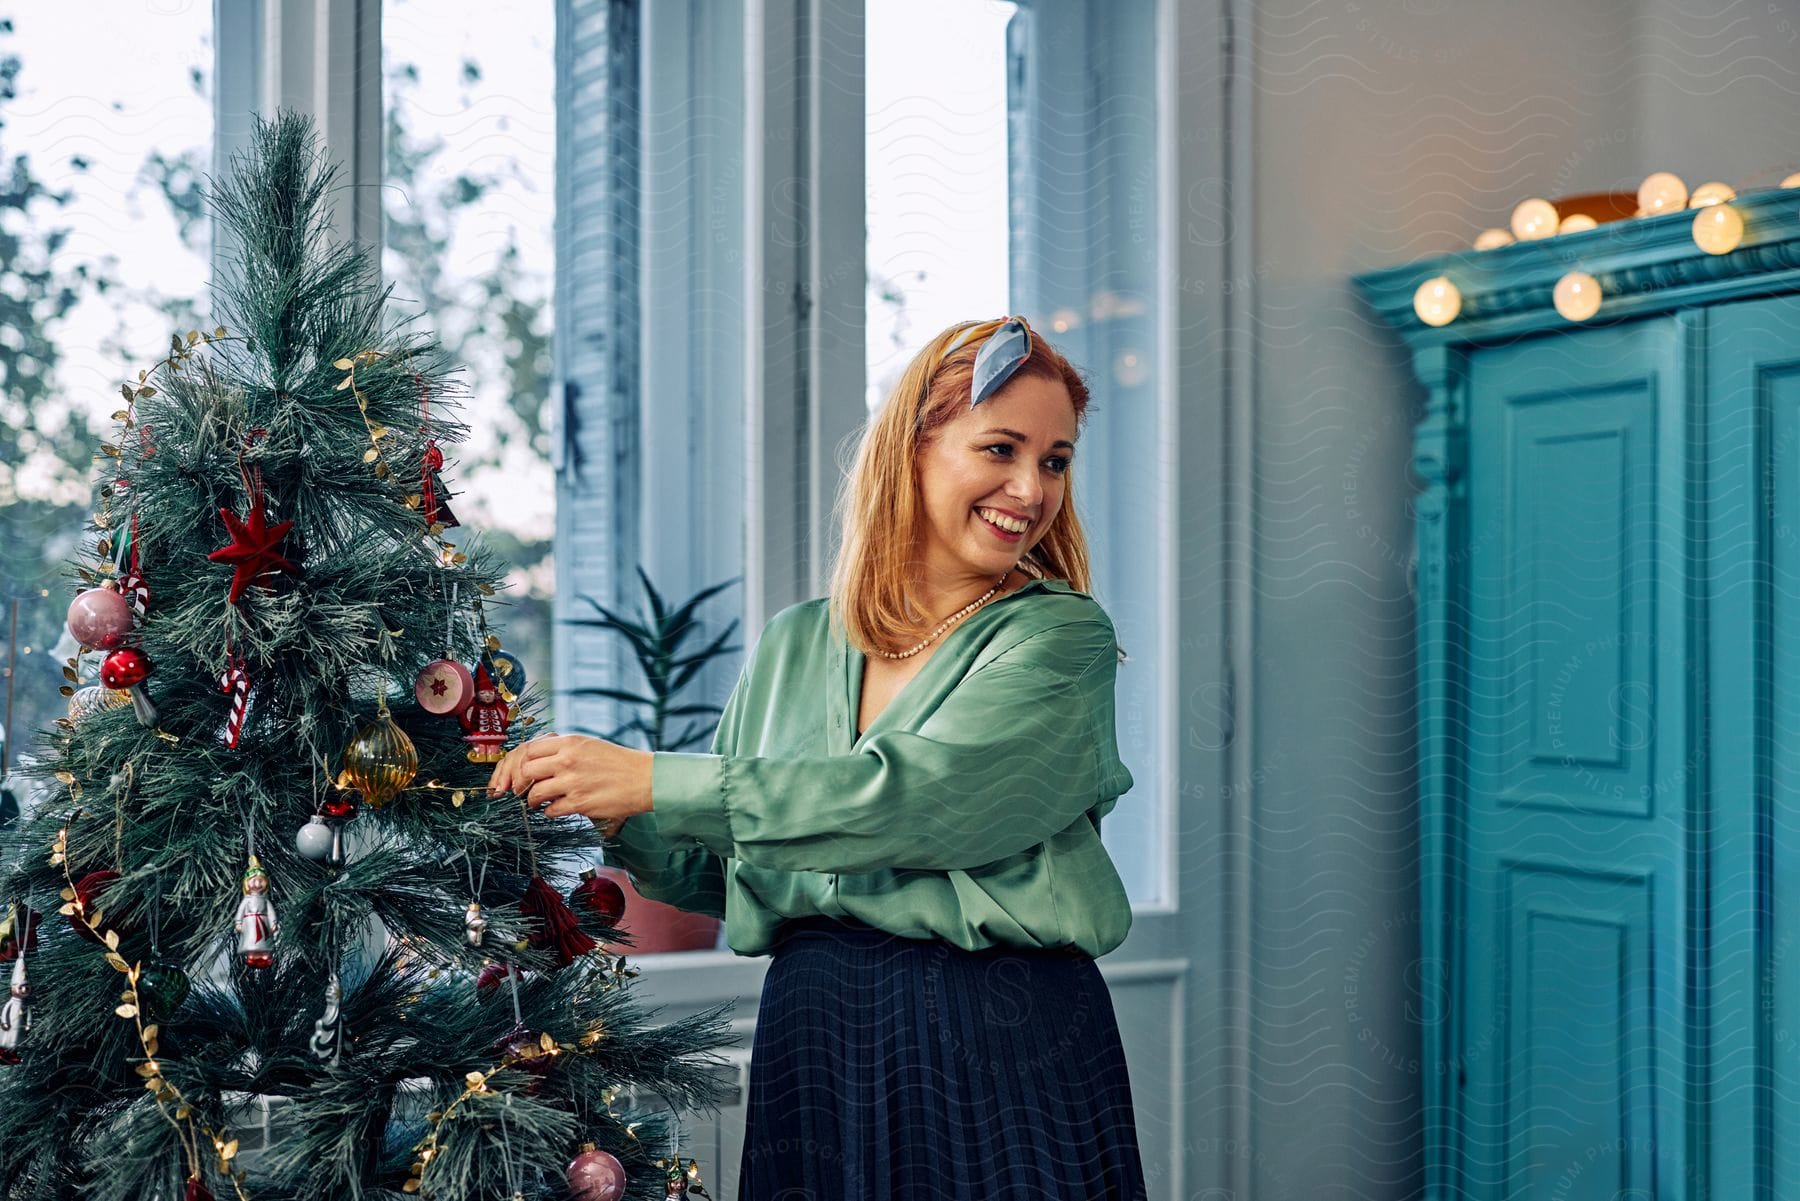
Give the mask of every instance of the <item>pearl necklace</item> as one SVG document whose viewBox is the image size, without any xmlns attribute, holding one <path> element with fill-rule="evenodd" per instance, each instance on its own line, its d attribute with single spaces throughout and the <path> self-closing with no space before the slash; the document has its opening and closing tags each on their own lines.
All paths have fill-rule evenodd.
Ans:
<svg viewBox="0 0 1800 1201">
<path fill-rule="evenodd" d="M 978 608 L 997 592 L 1004 584 L 1010 569 L 1009 568 L 984 595 L 947 618 L 923 640 L 912 648 L 904 652 L 892 653 L 876 648 L 877 653 L 888 659 L 901 659 L 912 656 L 925 648 L 948 626 Z"/>
</svg>

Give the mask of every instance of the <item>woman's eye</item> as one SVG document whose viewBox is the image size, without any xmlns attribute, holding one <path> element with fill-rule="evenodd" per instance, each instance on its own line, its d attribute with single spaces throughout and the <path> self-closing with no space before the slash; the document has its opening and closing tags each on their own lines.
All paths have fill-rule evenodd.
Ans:
<svg viewBox="0 0 1800 1201">
<path fill-rule="evenodd" d="M 1046 462 L 1054 473 L 1060 475 L 1065 474 L 1070 464 L 1070 459 L 1066 456 L 1051 456 Z M 1010 455 L 1012 448 L 1011 444 L 1005 443 L 991 445 L 983 448 L 990 451 L 1002 451 Z"/>
<path fill-rule="evenodd" d="M 1070 464 L 1070 459 L 1065 456 L 1053 456 L 1048 461 L 1055 464 L 1053 470 L 1060 475 L 1066 473 Z"/>
</svg>

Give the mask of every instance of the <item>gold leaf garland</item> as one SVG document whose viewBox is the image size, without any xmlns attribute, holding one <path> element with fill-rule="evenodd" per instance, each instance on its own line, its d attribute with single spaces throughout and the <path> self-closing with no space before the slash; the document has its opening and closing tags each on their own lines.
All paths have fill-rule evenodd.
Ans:
<svg viewBox="0 0 1800 1201">
<path fill-rule="evenodd" d="M 79 787 L 71 773 L 57 772 L 57 778 L 68 786 L 74 809 L 54 839 L 50 863 L 61 868 L 65 881 L 61 914 L 77 918 L 102 940 L 108 965 L 127 977 L 128 984 L 113 1012 L 116 1016 L 133 1022 L 144 1057 L 135 1073 L 145 1078 L 144 1086 L 152 1095 L 160 1112 L 175 1131 L 187 1161 L 189 1179 L 200 1177 L 200 1139 L 204 1137 L 211 1143 L 219 1174 L 229 1180 L 239 1201 L 250 1201 L 244 1187 L 245 1173 L 230 1166 L 238 1151 L 238 1142 L 194 1117 L 195 1107 L 164 1074 L 158 1056 L 160 1026 L 144 1024 L 138 985 L 144 965 L 128 963 L 118 951 L 120 937 L 114 929 L 103 929 L 102 912 L 87 913 L 78 895 L 68 861 L 68 831 L 83 814 Z"/>
</svg>

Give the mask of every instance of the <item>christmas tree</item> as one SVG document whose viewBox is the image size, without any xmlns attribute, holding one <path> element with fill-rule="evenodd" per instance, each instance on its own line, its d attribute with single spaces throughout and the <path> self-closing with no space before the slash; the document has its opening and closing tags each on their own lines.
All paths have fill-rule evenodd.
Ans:
<svg viewBox="0 0 1800 1201">
<path fill-rule="evenodd" d="M 0 839 L 0 980 L 13 983 L 0 1015 L 0 1199 L 479 1197 L 657 1198 L 705 1189 L 679 1141 L 681 1111 L 718 1106 L 726 1005 L 659 1026 L 633 997 L 625 956 L 617 885 L 591 878 L 564 901 L 569 871 L 597 860 L 600 835 L 586 820 L 548 821 L 514 795 L 487 796 L 492 763 L 534 720 L 543 703 L 488 622 L 504 575 L 472 538 L 453 545 L 442 448 L 460 441 L 457 377 L 434 339 L 391 319 L 367 255 L 330 237 L 327 203 L 335 179 L 306 117 L 265 121 L 208 199 L 235 256 L 216 289 L 218 327 L 176 334 L 163 358 L 123 386 L 116 441 L 105 444 L 91 536 L 71 571 L 70 628 L 84 650 L 65 666 L 71 714 L 39 734 L 49 798 Z"/>
</svg>

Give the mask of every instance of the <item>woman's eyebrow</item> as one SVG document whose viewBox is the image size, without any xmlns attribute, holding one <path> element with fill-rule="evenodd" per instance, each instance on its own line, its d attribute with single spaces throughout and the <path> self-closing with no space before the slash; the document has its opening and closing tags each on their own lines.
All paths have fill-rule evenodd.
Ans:
<svg viewBox="0 0 1800 1201">
<path fill-rule="evenodd" d="M 982 431 L 985 434 L 1002 434 L 1021 442 L 1028 440 L 1025 435 L 1014 430 L 997 427 Z M 1063 448 L 1071 450 L 1075 449 L 1074 444 L 1066 440 L 1058 440 L 1052 444 L 1052 449 Z"/>
</svg>

